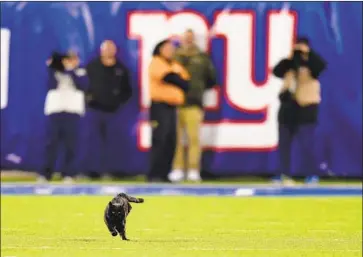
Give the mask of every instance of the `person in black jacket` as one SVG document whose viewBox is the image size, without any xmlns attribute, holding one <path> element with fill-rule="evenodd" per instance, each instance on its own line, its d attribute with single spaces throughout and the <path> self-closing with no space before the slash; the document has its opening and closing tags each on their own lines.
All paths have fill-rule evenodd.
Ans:
<svg viewBox="0 0 363 257">
<path fill-rule="evenodd" d="M 113 41 L 107 40 L 101 44 L 100 51 L 100 56 L 92 60 L 87 66 L 87 72 L 90 82 L 90 86 L 86 95 L 86 99 L 88 106 L 87 114 L 88 120 L 88 140 L 99 143 L 100 147 L 88 147 L 87 164 L 88 176 L 95 178 L 100 176 L 105 166 L 106 162 L 104 155 L 107 144 L 112 141 L 113 133 L 111 131 L 113 126 L 112 122 L 116 117 L 120 106 L 128 101 L 132 94 L 132 89 L 130 84 L 129 71 L 116 57 L 117 49 Z"/>
<path fill-rule="evenodd" d="M 308 172 L 312 175 L 307 177 L 307 182 L 318 182 L 317 171 L 318 164 L 314 155 L 315 130 L 318 120 L 318 107 L 321 100 L 320 91 L 320 85 L 318 78 L 326 67 L 326 62 L 310 47 L 309 40 L 301 37 L 297 41 L 290 57 L 282 60 L 274 67 L 273 72 L 274 75 L 284 80 L 284 84 L 281 92 L 279 96 L 281 104 L 278 116 L 279 128 L 279 147 L 280 163 L 279 176 L 273 179 L 276 181 L 282 181 L 282 175 L 290 175 L 290 159 L 292 142 L 296 139 L 301 148 L 301 155 L 309 166 Z"/>
</svg>

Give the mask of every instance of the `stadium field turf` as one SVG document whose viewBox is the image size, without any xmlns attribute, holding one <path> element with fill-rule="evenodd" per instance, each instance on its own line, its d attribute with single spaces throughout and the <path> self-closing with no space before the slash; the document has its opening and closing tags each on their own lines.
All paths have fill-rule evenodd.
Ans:
<svg viewBox="0 0 363 257">
<path fill-rule="evenodd" d="M 133 209 L 128 219 L 127 230 L 130 242 L 121 241 L 119 237 L 111 237 L 103 221 L 103 211 L 110 198 L 103 196 L 1 196 L 1 257 L 165 257 L 212 257 L 216 256 L 229 257 L 355 257 L 362 256 L 362 197 L 304 197 L 294 198 L 272 197 L 241 198 L 233 197 L 183 197 L 179 196 L 145 197 L 145 204 L 134 204 Z"/>
</svg>

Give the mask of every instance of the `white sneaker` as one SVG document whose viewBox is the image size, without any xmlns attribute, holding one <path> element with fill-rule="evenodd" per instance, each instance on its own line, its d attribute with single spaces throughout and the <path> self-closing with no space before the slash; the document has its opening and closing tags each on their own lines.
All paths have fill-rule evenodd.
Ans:
<svg viewBox="0 0 363 257">
<path fill-rule="evenodd" d="M 74 179 L 72 177 L 66 176 L 68 177 L 64 177 L 63 182 L 65 184 L 73 184 L 74 183 Z"/>
<path fill-rule="evenodd" d="M 190 170 L 192 171 L 188 171 L 187 178 L 188 181 L 196 182 L 200 182 L 202 180 L 200 174 L 200 172 L 196 170 Z"/>
<path fill-rule="evenodd" d="M 47 180 L 44 176 L 40 176 L 38 177 L 36 182 L 40 184 L 44 184 L 49 182 Z"/>
<path fill-rule="evenodd" d="M 182 170 L 178 169 L 174 170 L 168 174 L 168 179 L 172 182 L 181 182 L 184 178 L 184 172 Z"/>
</svg>

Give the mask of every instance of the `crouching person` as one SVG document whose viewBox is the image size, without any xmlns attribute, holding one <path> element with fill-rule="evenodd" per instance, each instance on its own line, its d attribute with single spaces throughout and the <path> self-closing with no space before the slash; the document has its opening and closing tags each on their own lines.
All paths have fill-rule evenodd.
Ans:
<svg viewBox="0 0 363 257">
<path fill-rule="evenodd" d="M 170 40 L 164 40 L 157 44 L 153 52 L 153 57 L 149 67 L 149 77 L 151 102 L 150 115 L 150 121 L 152 125 L 152 142 L 150 168 L 148 176 L 148 181 L 153 182 L 168 182 L 167 175 L 171 171 L 176 147 L 176 133 L 177 111 L 176 107 L 184 104 L 185 98 L 185 93 L 188 87 L 189 74 L 181 65 L 173 60 L 175 48 Z"/>
<path fill-rule="evenodd" d="M 85 69 L 78 68 L 79 60 L 77 56 L 72 54 L 66 55 L 55 53 L 52 57 L 48 64 L 49 72 L 48 91 L 45 103 L 45 114 L 48 118 L 45 153 L 45 162 L 43 167 L 40 172 L 39 182 L 49 181 L 52 177 L 56 160 L 58 156 L 59 146 L 63 144 L 65 149 L 64 160 L 64 164 L 61 171 L 61 174 L 65 182 L 72 182 L 74 174 L 74 162 L 76 154 L 79 124 L 80 118 L 85 114 L 85 101 L 83 92 L 88 85 L 88 81 Z"/>
</svg>

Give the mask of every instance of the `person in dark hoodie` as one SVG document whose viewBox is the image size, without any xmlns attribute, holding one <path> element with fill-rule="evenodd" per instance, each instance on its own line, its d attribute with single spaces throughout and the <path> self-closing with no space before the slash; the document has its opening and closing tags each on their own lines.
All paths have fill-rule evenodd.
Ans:
<svg viewBox="0 0 363 257">
<path fill-rule="evenodd" d="M 279 78 L 283 78 L 284 82 L 280 95 L 281 105 L 278 116 L 279 126 L 279 143 L 280 165 L 280 174 L 274 178 L 275 183 L 283 181 L 283 175 L 288 176 L 286 181 L 290 185 L 293 181 L 288 177 L 291 173 L 290 167 L 291 161 L 291 148 L 293 140 L 296 140 L 301 147 L 301 151 L 304 162 L 309 165 L 309 171 L 311 175 L 306 178 L 306 183 L 314 183 L 318 182 L 318 164 L 315 157 L 314 152 L 315 131 L 318 120 L 318 108 L 321 100 L 320 91 L 320 85 L 318 78 L 326 67 L 326 62 L 315 51 L 310 48 L 309 39 L 301 37 L 297 41 L 294 47 L 293 52 L 289 58 L 281 60 L 273 69 L 273 74 Z"/>
<path fill-rule="evenodd" d="M 149 79 L 151 103 L 150 112 L 150 121 L 152 125 L 152 140 L 150 166 L 148 177 L 148 182 L 168 182 L 167 174 L 171 171 L 176 147 L 176 136 L 177 106 L 183 105 L 185 101 L 185 94 L 188 88 L 189 73 L 177 62 L 173 60 L 175 48 L 170 40 L 164 40 L 157 44 L 153 52 L 153 57 L 149 66 Z"/>
<path fill-rule="evenodd" d="M 79 124 L 80 118 L 85 114 L 85 106 L 84 91 L 86 91 L 88 86 L 88 80 L 86 70 L 78 67 L 79 63 L 78 57 L 74 54 L 63 55 L 65 54 L 54 53 L 49 61 L 47 62 L 49 70 L 48 91 L 45 102 L 45 115 L 48 116 L 47 139 L 45 149 L 45 162 L 43 167 L 40 171 L 38 181 L 43 182 L 51 180 L 54 170 L 54 166 L 58 156 L 59 146 L 63 143 L 65 151 L 64 165 L 61 171 L 61 174 L 65 182 L 73 182 L 72 178 L 75 174 L 75 168 L 74 163 L 78 141 L 79 129 Z"/>
<path fill-rule="evenodd" d="M 87 92 L 86 97 L 88 107 L 87 111 L 88 129 L 87 141 L 97 142 L 97 146 L 88 147 L 87 162 L 87 175 L 92 178 L 96 178 L 100 177 L 107 161 L 105 153 L 112 141 L 114 136 L 112 129 L 114 125 L 112 121 L 116 120 L 119 108 L 129 100 L 132 94 L 132 88 L 130 83 L 129 72 L 127 68 L 116 58 L 117 48 L 113 41 L 107 40 L 101 44 L 100 51 L 100 56 L 92 60 L 87 66 L 87 71 L 90 81 L 90 86 Z"/>
</svg>

